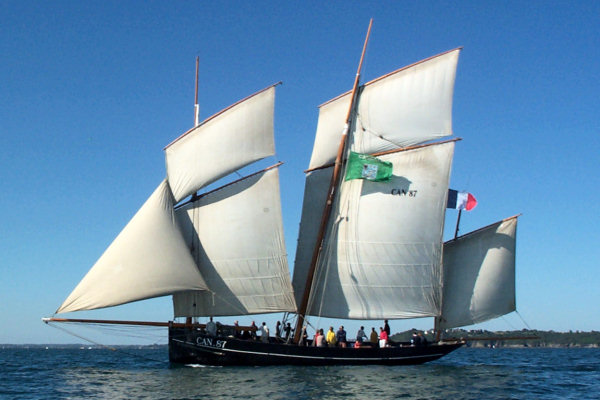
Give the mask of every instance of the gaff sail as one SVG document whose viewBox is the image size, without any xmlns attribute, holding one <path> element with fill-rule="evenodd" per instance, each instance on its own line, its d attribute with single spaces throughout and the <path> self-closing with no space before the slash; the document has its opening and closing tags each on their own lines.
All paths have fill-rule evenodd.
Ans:
<svg viewBox="0 0 600 400">
<path fill-rule="evenodd" d="M 238 315 L 278 312 L 296 312 L 285 248 L 281 212 L 278 169 L 274 168 L 249 177 L 210 193 L 177 209 L 176 213 L 182 227 L 187 246 L 191 249 L 196 263 L 208 286 L 208 291 L 195 291 L 178 293 L 173 296 L 175 316 Z"/>
<path fill-rule="evenodd" d="M 439 315 L 441 304 L 441 274 L 442 236 L 449 177 L 454 147 L 454 141 L 379 156 L 379 160 L 392 162 L 393 174 L 389 181 L 375 182 L 364 180 L 352 180 L 343 182 L 318 262 L 307 314 L 326 317 L 358 319 L 407 318 Z M 321 210 L 311 208 L 309 199 L 315 191 L 307 187 L 301 225 L 299 248 L 306 242 L 317 239 L 314 217 Z M 308 252 L 298 252 L 294 273 L 294 288 L 297 296 L 302 291 L 311 256 Z M 327 179 L 315 179 L 307 178 L 307 186 L 313 181 L 320 187 Z M 327 175 L 327 170 L 311 171 L 314 176 Z"/>
</svg>

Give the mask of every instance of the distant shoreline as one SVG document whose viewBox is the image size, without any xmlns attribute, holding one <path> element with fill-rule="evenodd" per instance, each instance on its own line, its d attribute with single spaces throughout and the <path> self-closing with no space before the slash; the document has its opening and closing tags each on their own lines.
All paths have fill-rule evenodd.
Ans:
<svg viewBox="0 0 600 400">
<path fill-rule="evenodd" d="M 467 347 L 480 348 L 490 347 L 493 348 L 596 348 L 600 347 L 600 331 L 594 331 L 586 332 L 578 331 L 560 332 L 550 331 L 530 330 L 526 329 L 515 331 L 496 331 L 453 329 L 445 332 L 445 338 L 454 338 L 467 340 Z M 401 341 L 409 341 L 414 330 L 409 330 L 392 336 L 392 340 Z M 434 340 L 433 335 L 430 331 L 426 336 L 428 340 Z"/>
</svg>

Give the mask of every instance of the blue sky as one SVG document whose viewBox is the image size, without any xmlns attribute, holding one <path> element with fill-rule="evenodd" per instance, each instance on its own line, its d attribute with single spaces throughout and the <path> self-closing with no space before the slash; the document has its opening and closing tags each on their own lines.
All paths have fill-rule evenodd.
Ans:
<svg viewBox="0 0 600 400">
<path fill-rule="evenodd" d="M 599 227 L 600 81 L 599 25 L 600 3 L 592 1 L 471 2 L 415 1 L 282 2 L 120 1 L 3 1 L 0 5 L 1 102 L 0 109 L 0 156 L 3 193 L 0 197 L 0 316 L 4 322 L 0 343 L 69 343 L 79 340 L 42 324 L 39 318 L 51 315 L 164 177 L 163 147 L 192 126 L 195 58 L 200 55 L 200 113 L 203 119 L 241 98 L 278 81 L 275 122 L 278 160 L 286 162 L 280 170 L 287 248 L 293 262 L 304 181 L 317 121 L 317 106 L 351 88 L 369 18 L 375 21 L 362 75 L 365 81 L 443 51 L 464 45 L 458 66 L 453 115 L 455 135 L 464 139 L 457 144 L 450 187 L 473 192 L 480 202 L 475 210 L 462 216 L 461 233 L 522 212 L 517 239 L 517 308 L 529 327 L 559 331 L 600 329 Z M 166 321 L 172 316 L 170 299 L 163 298 L 81 316 Z M 527 326 L 513 315 L 482 326 L 505 330 Z M 394 321 L 392 330 L 432 327 L 429 319 L 409 322 Z M 456 214 L 449 210 L 447 232 L 453 231 Z"/>
</svg>

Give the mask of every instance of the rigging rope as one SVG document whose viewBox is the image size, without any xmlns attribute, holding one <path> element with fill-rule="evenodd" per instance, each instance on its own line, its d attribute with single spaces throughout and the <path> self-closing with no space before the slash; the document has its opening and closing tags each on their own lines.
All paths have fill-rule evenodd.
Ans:
<svg viewBox="0 0 600 400">
<path fill-rule="evenodd" d="M 149 357 L 138 354 L 132 353 L 116 347 L 109 346 L 93 340 L 80 334 L 78 334 L 61 326 L 58 326 L 58 323 L 55 324 L 50 321 L 46 324 L 54 328 L 62 331 L 70 335 L 81 339 L 85 341 L 100 347 L 113 351 L 119 352 L 130 356 L 139 358 L 155 362 L 162 363 L 166 362 L 163 360 L 159 360 Z M 101 325 L 105 328 L 109 326 Z M 153 345 L 157 345 L 156 341 Z M 86 327 L 91 328 L 91 325 Z"/>
<path fill-rule="evenodd" d="M 521 320 L 529 330 L 531 330 L 530 326 L 528 324 L 523 318 L 517 310 L 515 310 L 516 314 L 518 315 Z"/>
</svg>

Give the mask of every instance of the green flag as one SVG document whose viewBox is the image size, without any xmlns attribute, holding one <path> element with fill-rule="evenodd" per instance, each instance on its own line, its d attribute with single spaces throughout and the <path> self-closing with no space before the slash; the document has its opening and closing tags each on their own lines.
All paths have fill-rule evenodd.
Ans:
<svg viewBox="0 0 600 400">
<path fill-rule="evenodd" d="M 346 175 L 344 180 L 359 179 L 364 179 L 372 181 L 384 181 L 389 180 L 392 175 L 392 163 L 383 161 L 369 155 L 350 152 L 350 155 L 348 159 Z"/>
</svg>

